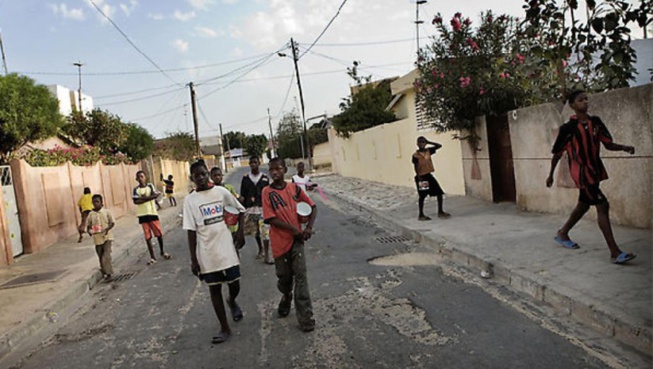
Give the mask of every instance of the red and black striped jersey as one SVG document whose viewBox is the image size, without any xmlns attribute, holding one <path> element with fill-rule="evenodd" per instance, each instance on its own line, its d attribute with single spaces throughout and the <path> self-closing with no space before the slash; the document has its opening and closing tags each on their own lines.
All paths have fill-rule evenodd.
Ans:
<svg viewBox="0 0 653 369">
<path fill-rule="evenodd" d="M 596 116 L 589 116 L 587 120 L 581 121 L 573 114 L 569 121 L 561 126 L 557 137 L 552 149 L 552 154 L 559 154 L 566 150 L 568 157 L 571 177 L 579 188 L 586 188 L 587 186 L 596 185 L 600 182 L 608 178 L 608 176 L 600 157 L 600 143 L 612 143 L 613 139 L 607 128 L 600 118 Z"/>
</svg>

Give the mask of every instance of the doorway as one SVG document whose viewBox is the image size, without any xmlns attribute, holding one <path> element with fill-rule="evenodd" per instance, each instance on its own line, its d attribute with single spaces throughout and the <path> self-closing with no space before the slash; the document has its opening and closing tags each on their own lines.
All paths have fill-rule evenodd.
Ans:
<svg viewBox="0 0 653 369">
<path fill-rule="evenodd" d="M 507 114 L 498 116 L 486 116 L 488 143 L 488 147 L 490 159 L 490 164 L 493 200 L 495 202 L 516 202 L 516 190 L 510 132 Z"/>
<path fill-rule="evenodd" d="M 23 249 L 20 224 L 19 219 L 18 210 L 13 183 L 13 179 L 10 166 L 0 166 L 0 182 L 5 203 L 0 205 L 5 207 L 8 226 L 9 235 L 14 258 L 22 254 L 23 254 Z"/>
</svg>

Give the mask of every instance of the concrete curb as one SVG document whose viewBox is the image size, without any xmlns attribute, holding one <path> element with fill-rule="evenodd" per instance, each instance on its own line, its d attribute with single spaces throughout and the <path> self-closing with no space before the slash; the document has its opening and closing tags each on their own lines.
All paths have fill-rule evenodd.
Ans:
<svg viewBox="0 0 653 369">
<path fill-rule="evenodd" d="M 488 271 L 494 280 L 517 292 L 525 294 L 537 301 L 546 303 L 557 311 L 602 334 L 613 338 L 648 355 L 653 351 L 652 331 L 649 327 L 645 327 L 601 308 L 598 301 L 592 301 L 575 291 L 556 285 L 551 285 L 526 270 L 487 257 L 475 255 L 465 249 L 464 245 L 457 245 L 442 237 L 428 236 L 401 224 L 366 204 L 354 203 L 334 191 L 328 194 L 338 201 L 357 206 L 384 226 L 395 231 L 408 238 L 431 247 L 443 257 L 478 271 Z"/>
<path fill-rule="evenodd" d="M 72 305 L 81 297 L 94 288 L 102 279 L 102 273 L 95 268 L 89 273 L 87 278 L 83 278 L 69 286 L 67 291 L 61 295 L 58 299 L 42 309 L 45 313 L 32 318 L 15 328 L 4 334 L 0 338 L 0 361 L 21 345 L 27 341 L 30 337 L 43 329 L 51 323 L 47 317 L 48 313 L 52 312 L 63 311 Z M 141 248 L 140 251 L 132 251 L 132 247 L 142 243 L 141 233 L 138 233 L 138 238 L 131 238 L 123 245 L 115 250 L 112 259 L 114 265 L 120 264 L 128 258 L 131 254 L 138 255 L 146 252 L 147 248 Z M 174 215 L 170 215 L 165 218 L 161 217 L 162 225 L 165 235 L 178 221 L 178 217 L 176 212 Z"/>
</svg>

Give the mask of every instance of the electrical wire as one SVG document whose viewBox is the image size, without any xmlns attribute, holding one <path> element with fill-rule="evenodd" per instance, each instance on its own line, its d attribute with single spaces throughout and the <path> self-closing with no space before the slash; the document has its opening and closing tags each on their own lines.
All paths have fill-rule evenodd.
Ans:
<svg viewBox="0 0 653 369">
<path fill-rule="evenodd" d="M 170 88 L 177 87 L 177 85 L 169 85 L 167 86 L 144 89 L 135 91 L 119 93 L 94 97 L 94 100 L 99 100 L 107 98 L 122 96 L 126 96 L 131 95 L 147 92 Z"/>
<path fill-rule="evenodd" d="M 299 56 L 298 60 L 300 59 L 315 45 L 328 29 L 340 13 L 340 12 L 344 6 L 346 4 L 347 0 L 343 0 L 343 1 L 338 9 L 336 13 L 328 23 L 326 26 L 318 36 L 303 54 Z"/>
<path fill-rule="evenodd" d="M 334 43 L 316 44 L 313 46 L 322 47 L 338 47 L 361 46 L 369 46 L 390 44 L 397 43 L 409 42 L 414 42 L 414 38 L 410 38 L 408 39 L 400 39 L 380 41 L 359 42 L 355 43 Z M 308 43 L 296 43 L 301 46 L 309 45 Z M 428 37 L 420 37 L 420 39 L 428 39 Z"/>
<path fill-rule="evenodd" d="M 292 73 L 291 77 L 285 96 L 282 104 L 281 107 L 278 112 L 275 116 L 274 118 L 276 119 L 277 118 L 281 115 L 285 107 L 291 90 L 295 77 L 294 73 L 293 75 Z"/>
<path fill-rule="evenodd" d="M 146 54 L 136 46 L 126 34 L 117 26 L 115 22 L 102 11 L 93 0 L 88 0 L 97 10 L 100 14 L 106 18 L 127 41 L 132 47 L 142 55 L 153 65 L 165 76 L 174 83 L 181 86 L 183 86 L 172 78 L 157 64 Z"/>
<path fill-rule="evenodd" d="M 106 106 L 126 104 L 127 104 L 144 100 L 157 97 L 162 96 L 179 91 L 185 89 L 185 87 L 181 87 L 174 90 L 164 92 L 156 94 L 132 99 L 113 102 L 110 102 L 102 104 L 97 105 Z"/>
</svg>

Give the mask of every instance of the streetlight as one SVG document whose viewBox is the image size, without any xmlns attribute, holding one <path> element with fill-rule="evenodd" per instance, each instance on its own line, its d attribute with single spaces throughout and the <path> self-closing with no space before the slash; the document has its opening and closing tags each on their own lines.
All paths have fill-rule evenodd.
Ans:
<svg viewBox="0 0 653 369">
<path fill-rule="evenodd" d="M 75 62 L 77 63 L 73 63 L 73 65 L 78 67 L 79 84 L 78 93 L 78 106 L 79 112 L 83 114 L 82 107 L 82 90 L 81 67 L 84 65 L 80 62 Z"/>
<path fill-rule="evenodd" d="M 419 42 L 419 26 L 425 22 L 419 19 L 419 9 L 420 5 L 427 3 L 427 0 L 418 0 L 414 3 L 416 3 L 416 16 L 415 20 L 416 28 L 416 33 L 417 53 L 419 59 L 419 53 L 420 49 Z"/>
</svg>

